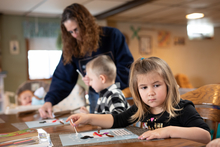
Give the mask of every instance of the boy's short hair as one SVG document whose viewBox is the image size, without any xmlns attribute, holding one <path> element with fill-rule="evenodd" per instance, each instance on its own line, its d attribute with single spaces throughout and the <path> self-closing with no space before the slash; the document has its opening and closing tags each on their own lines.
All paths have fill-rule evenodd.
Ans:
<svg viewBox="0 0 220 147">
<path fill-rule="evenodd" d="M 91 69 L 93 73 L 97 75 L 97 76 L 102 75 L 106 75 L 109 81 L 115 81 L 116 77 L 116 68 L 115 64 L 111 58 L 109 56 L 105 55 L 99 55 L 99 56 L 95 58 L 86 64 L 86 70 Z"/>
</svg>

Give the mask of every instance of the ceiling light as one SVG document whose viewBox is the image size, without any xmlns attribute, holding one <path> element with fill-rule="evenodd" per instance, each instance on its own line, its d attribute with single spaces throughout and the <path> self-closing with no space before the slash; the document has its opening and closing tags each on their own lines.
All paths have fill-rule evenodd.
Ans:
<svg viewBox="0 0 220 147">
<path fill-rule="evenodd" d="M 196 19 L 204 17 L 204 14 L 202 13 L 193 13 L 186 15 L 186 18 L 189 19 Z"/>
</svg>

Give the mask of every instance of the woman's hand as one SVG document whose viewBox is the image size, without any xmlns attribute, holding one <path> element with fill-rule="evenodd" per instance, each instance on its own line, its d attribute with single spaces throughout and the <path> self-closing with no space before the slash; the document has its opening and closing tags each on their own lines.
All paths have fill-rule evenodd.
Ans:
<svg viewBox="0 0 220 147">
<path fill-rule="evenodd" d="M 155 139 L 164 138 L 168 138 L 170 137 L 169 132 L 167 129 L 167 127 L 163 127 L 165 128 L 161 128 L 154 130 L 150 130 L 144 133 L 137 138 L 143 140 L 145 139 L 148 140 Z"/>
<path fill-rule="evenodd" d="M 90 80 L 88 76 L 87 75 L 81 79 L 83 80 L 85 84 L 89 86 L 89 84 Z"/>
<path fill-rule="evenodd" d="M 52 113 L 52 104 L 49 102 L 45 102 L 43 106 L 41 108 L 40 107 L 38 111 L 39 111 L 41 117 L 44 118 L 53 118 Z"/>
</svg>

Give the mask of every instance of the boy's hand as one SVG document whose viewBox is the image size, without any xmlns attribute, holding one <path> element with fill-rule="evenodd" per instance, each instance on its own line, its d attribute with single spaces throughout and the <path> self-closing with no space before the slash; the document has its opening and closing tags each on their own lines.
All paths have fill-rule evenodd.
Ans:
<svg viewBox="0 0 220 147">
<path fill-rule="evenodd" d="M 89 114 L 89 112 L 86 108 L 86 106 L 85 108 L 84 106 L 80 108 L 80 112 L 82 113 Z"/>
<path fill-rule="evenodd" d="M 89 86 L 89 84 L 90 80 L 88 76 L 87 75 L 83 77 L 82 80 L 83 80 L 85 84 Z"/>
</svg>

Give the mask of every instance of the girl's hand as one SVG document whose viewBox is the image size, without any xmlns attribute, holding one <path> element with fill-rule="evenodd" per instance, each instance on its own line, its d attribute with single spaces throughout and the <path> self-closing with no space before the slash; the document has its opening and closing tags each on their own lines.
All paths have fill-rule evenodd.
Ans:
<svg viewBox="0 0 220 147">
<path fill-rule="evenodd" d="M 90 80 L 88 76 L 87 75 L 81 79 L 83 80 L 85 84 L 89 86 L 89 84 Z"/>
<path fill-rule="evenodd" d="M 137 138 L 143 140 L 145 139 L 148 140 L 154 139 L 158 138 L 156 139 L 161 138 L 168 138 L 170 137 L 168 129 L 168 127 L 163 127 L 165 128 L 161 128 L 154 130 L 150 130 L 144 133 Z"/>
<path fill-rule="evenodd" d="M 209 142 L 206 146 L 207 147 L 219 147 L 220 145 L 220 138 L 216 138 L 218 139 L 215 139 Z"/>
<path fill-rule="evenodd" d="M 76 114 L 72 115 L 67 118 L 66 122 L 70 121 L 71 126 L 74 126 L 72 127 L 77 126 L 80 124 L 89 124 L 89 117 L 90 119 L 89 114 L 84 114 L 80 113 L 82 114 Z"/>
</svg>

